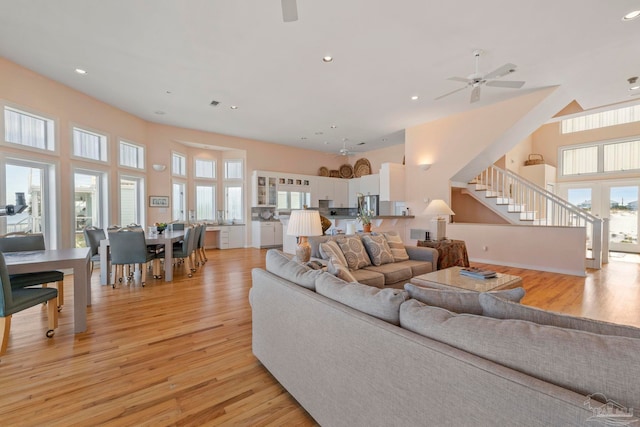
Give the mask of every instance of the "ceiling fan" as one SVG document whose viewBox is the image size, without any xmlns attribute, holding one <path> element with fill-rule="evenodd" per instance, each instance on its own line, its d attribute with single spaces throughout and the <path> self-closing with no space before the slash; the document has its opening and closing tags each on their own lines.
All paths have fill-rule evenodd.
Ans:
<svg viewBox="0 0 640 427">
<path fill-rule="evenodd" d="M 297 21 L 298 19 L 297 4 L 297 0 L 281 0 L 283 19 L 284 22 L 290 22 Z"/>
<path fill-rule="evenodd" d="M 354 155 L 354 154 L 358 153 L 358 151 L 354 151 L 347 147 L 347 138 L 344 138 L 343 141 L 343 146 L 338 152 L 340 156 L 345 156 L 345 157 Z"/>
<path fill-rule="evenodd" d="M 508 63 L 484 75 L 479 72 L 479 59 L 482 53 L 482 50 L 477 50 L 473 52 L 475 59 L 475 72 L 467 77 L 451 77 L 447 80 L 459 81 L 467 84 L 465 86 L 435 98 L 435 101 L 470 87 L 472 88 L 470 103 L 478 102 L 480 98 L 481 88 L 482 85 L 495 87 L 512 88 L 517 89 L 522 87 L 526 83 L 523 81 L 506 81 L 496 80 L 508 74 L 515 72 L 517 67 L 516 64 Z"/>
</svg>

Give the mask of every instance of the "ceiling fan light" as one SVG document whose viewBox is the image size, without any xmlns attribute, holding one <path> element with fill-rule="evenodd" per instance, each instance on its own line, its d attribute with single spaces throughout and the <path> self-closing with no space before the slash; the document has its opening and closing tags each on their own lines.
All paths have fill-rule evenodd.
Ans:
<svg viewBox="0 0 640 427">
<path fill-rule="evenodd" d="M 326 63 L 329 63 L 333 61 L 333 57 L 328 55 L 322 58 L 322 61 Z"/>
<path fill-rule="evenodd" d="M 622 19 L 624 21 L 629 21 L 634 19 L 640 16 L 640 10 L 634 10 L 624 15 Z"/>
</svg>

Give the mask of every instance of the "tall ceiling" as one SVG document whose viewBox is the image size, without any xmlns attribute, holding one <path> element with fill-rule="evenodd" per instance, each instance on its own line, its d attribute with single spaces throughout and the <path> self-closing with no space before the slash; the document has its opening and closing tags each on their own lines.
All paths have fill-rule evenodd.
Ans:
<svg viewBox="0 0 640 427">
<path fill-rule="evenodd" d="M 337 151 L 344 145 L 365 151 L 403 142 L 403 129 L 472 108 L 476 108 L 547 86 L 562 85 L 584 109 L 631 100 L 627 78 L 640 75 L 640 18 L 623 23 L 622 15 L 640 7 L 639 0 L 545 0 L 524 2 L 509 0 L 462 1 L 386 0 L 297 0 L 299 20 L 283 23 L 281 0 L 19 0 L 0 0 L 0 54 L 5 58 L 130 113 L 153 122 L 326 151 Z M 481 48 L 480 73 L 487 73 L 507 63 L 517 64 L 517 71 L 500 79 L 527 81 L 521 89 L 482 86 L 481 101 L 470 104 L 470 87 L 437 101 L 438 96 L 464 86 L 462 82 L 447 80 L 451 76 L 466 77 L 474 72 L 473 51 Z M 329 64 L 321 60 L 327 54 L 334 58 Z M 87 71 L 86 76 L 75 73 L 76 67 Z"/>
</svg>

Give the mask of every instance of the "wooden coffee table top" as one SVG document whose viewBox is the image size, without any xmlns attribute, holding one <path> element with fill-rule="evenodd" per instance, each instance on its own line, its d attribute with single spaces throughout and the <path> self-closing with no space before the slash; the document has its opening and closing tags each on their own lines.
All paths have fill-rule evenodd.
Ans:
<svg viewBox="0 0 640 427">
<path fill-rule="evenodd" d="M 413 284 L 449 290 L 466 290 L 470 291 L 483 292 L 495 290 L 510 289 L 518 287 L 522 285 L 522 281 L 520 277 L 511 275 L 498 273 L 496 278 L 484 279 L 477 279 L 459 274 L 462 267 L 456 266 L 417 276 L 409 280 Z"/>
</svg>

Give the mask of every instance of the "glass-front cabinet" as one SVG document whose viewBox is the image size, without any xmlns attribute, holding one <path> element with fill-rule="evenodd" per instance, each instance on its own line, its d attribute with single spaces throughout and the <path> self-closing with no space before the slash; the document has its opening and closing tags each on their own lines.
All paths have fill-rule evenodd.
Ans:
<svg viewBox="0 0 640 427">
<path fill-rule="evenodd" d="M 253 175 L 254 189 L 254 195 L 253 206 L 276 206 L 277 202 L 277 178 L 259 171 L 254 171 Z"/>
</svg>

